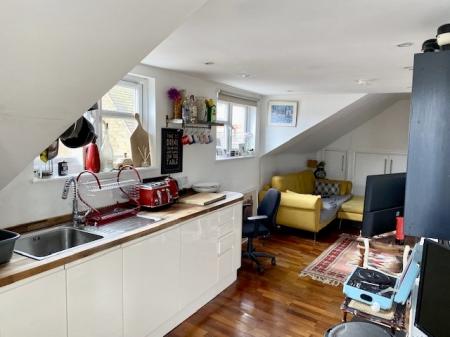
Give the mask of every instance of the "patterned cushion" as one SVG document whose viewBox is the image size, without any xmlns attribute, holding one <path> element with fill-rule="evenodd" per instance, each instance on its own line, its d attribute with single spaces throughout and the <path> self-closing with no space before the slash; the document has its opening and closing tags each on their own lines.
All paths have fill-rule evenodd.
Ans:
<svg viewBox="0 0 450 337">
<path fill-rule="evenodd" d="M 327 197 L 340 194 L 340 190 L 339 185 L 338 183 L 333 183 L 317 180 L 315 182 L 315 193 L 316 195 L 320 195 L 323 197 Z"/>
</svg>

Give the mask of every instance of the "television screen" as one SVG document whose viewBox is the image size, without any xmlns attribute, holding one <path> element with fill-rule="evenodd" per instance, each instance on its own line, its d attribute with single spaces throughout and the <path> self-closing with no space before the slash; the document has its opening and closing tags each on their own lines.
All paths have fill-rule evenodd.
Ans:
<svg viewBox="0 0 450 337">
<path fill-rule="evenodd" d="M 419 288 L 416 311 L 415 324 L 418 328 L 431 337 L 450 337 L 450 318 L 449 314 L 450 310 L 450 248 L 436 243 L 430 240 L 426 240 L 424 245 L 421 271 Z"/>
<path fill-rule="evenodd" d="M 363 220 L 361 233 L 363 237 L 369 237 L 395 230 L 396 226 L 396 218 L 397 214 L 403 216 L 405 197 L 406 173 L 375 175 L 367 176 L 364 203 Z"/>
</svg>

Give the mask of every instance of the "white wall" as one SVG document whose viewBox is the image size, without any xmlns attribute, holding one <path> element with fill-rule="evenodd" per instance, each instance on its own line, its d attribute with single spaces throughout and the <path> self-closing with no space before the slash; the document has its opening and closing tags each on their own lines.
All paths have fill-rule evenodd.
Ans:
<svg viewBox="0 0 450 337">
<path fill-rule="evenodd" d="M 89 107 L 156 46 L 207 0 L 126 0 L 90 0 L 68 1 L 43 0 L 39 1 L 17 0 L 1 0 L 0 5 L 0 20 L 1 24 L 0 43 L 2 47 L 0 86 L 0 151 L 2 158 L 0 173 L 0 190 L 25 168 L 35 155 L 47 147 Z"/>
<path fill-rule="evenodd" d="M 260 161 L 260 187 L 271 182 L 271 177 L 275 175 L 279 175 L 289 173 L 302 171 L 302 170 L 306 169 L 306 163 L 308 159 L 316 159 L 316 153 L 302 154 L 282 153 L 262 157 Z"/>
<path fill-rule="evenodd" d="M 285 152 L 274 154 L 269 154 L 261 158 L 260 165 L 260 185 L 268 183 L 273 175 L 299 171 L 305 168 L 307 159 L 313 159 L 324 160 L 324 149 L 342 150 L 347 152 L 347 179 L 352 180 L 355 152 L 368 152 L 398 154 L 406 154 L 408 145 L 408 136 L 410 103 L 410 99 L 401 99 L 396 102 L 366 122 L 341 137 L 318 152 L 309 154 Z"/>
<path fill-rule="evenodd" d="M 409 121 L 410 109 L 410 99 L 401 99 L 370 120 L 346 134 L 327 146 L 318 153 L 318 158 L 323 160 L 323 150 L 328 149 L 347 151 L 347 179 L 352 179 L 354 163 L 355 152 L 383 153 L 392 154 L 407 154 L 408 146 Z"/>
<path fill-rule="evenodd" d="M 261 131 L 262 146 L 264 153 L 271 151 L 297 135 L 308 129 L 364 96 L 363 94 L 291 94 L 279 96 L 268 96 L 264 98 L 261 103 L 261 118 L 263 127 Z M 269 126 L 267 122 L 268 118 L 268 105 L 270 100 L 276 100 L 299 101 L 298 109 L 297 122 L 296 127 L 289 127 Z"/>
<path fill-rule="evenodd" d="M 70 213 L 72 208 L 69 200 L 61 200 L 61 194 L 64 180 L 33 182 L 31 163 L 10 184 L 0 191 L 0 228 Z M 203 181 L 217 181 L 221 183 L 224 189 L 229 190 L 246 192 L 250 190 L 257 190 L 259 183 L 259 158 L 237 159 L 226 161 L 215 161 L 215 144 L 184 146 L 184 166 L 183 175 L 187 175 L 190 182 Z M 155 123 L 151 123 L 149 129 L 152 134 L 153 168 L 143 173 L 144 177 L 156 176 L 160 175 L 160 142 L 160 129 L 165 126 L 165 114 L 171 111 L 171 106 L 166 93 L 169 87 L 185 88 L 189 93 L 209 97 L 215 97 L 219 89 L 223 89 L 257 97 L 256 95 L 215 83 L 195 78 L 176 72 L 140 65 L 133 69 L 130 73 L 155 79 L 155 101 L 152 105 L 152 109 L 155 116 Z M 112 200 L 112 194 L 105 192 L 98 204 L 106 204 Z"/>
</svg>

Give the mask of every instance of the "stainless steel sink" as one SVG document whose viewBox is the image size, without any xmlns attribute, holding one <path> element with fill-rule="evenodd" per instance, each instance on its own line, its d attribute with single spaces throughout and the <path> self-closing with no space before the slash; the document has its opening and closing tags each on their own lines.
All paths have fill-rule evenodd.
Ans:
<svg viewBox="0 0 450 337">
<path fill-rule="evenodd" d="M 22 236 L 16 241 L 15 248 L 15 252 L 17 253 L 34 259 L 41 260 L 49 257 L 69 249 L 103 238 L 103 236 L 74 228 L 68 227 L 59 227 L 51 229 L 37 232 Z"/>
</svg>

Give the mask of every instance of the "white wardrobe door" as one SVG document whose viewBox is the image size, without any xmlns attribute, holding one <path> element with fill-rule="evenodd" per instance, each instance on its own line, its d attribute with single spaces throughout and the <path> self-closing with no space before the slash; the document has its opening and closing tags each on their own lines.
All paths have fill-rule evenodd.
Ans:
<svg viewBox="0 0 450 337">
<path fill-rule="evenodd" d="M 365 191 L 366 179 L 368 175 L 373 175 L 380 174 L 389 173 L 388 156 L 383 154 L 367 153 L 360 153 L 356 152 L 355 155 L 355 159 L 353 181 L 353 194 L 358 195 L 364 195 Z"/>
<path fill-rule="evenodd" d="M 346 172 L 347 156 L 346 151 L 332 150 L 324 150 L 324 160 L 326 164 L 325 169 L 327 173 L 327 179 L 339 179 L 341 180 L 346 179 Z"/>
</svg>

